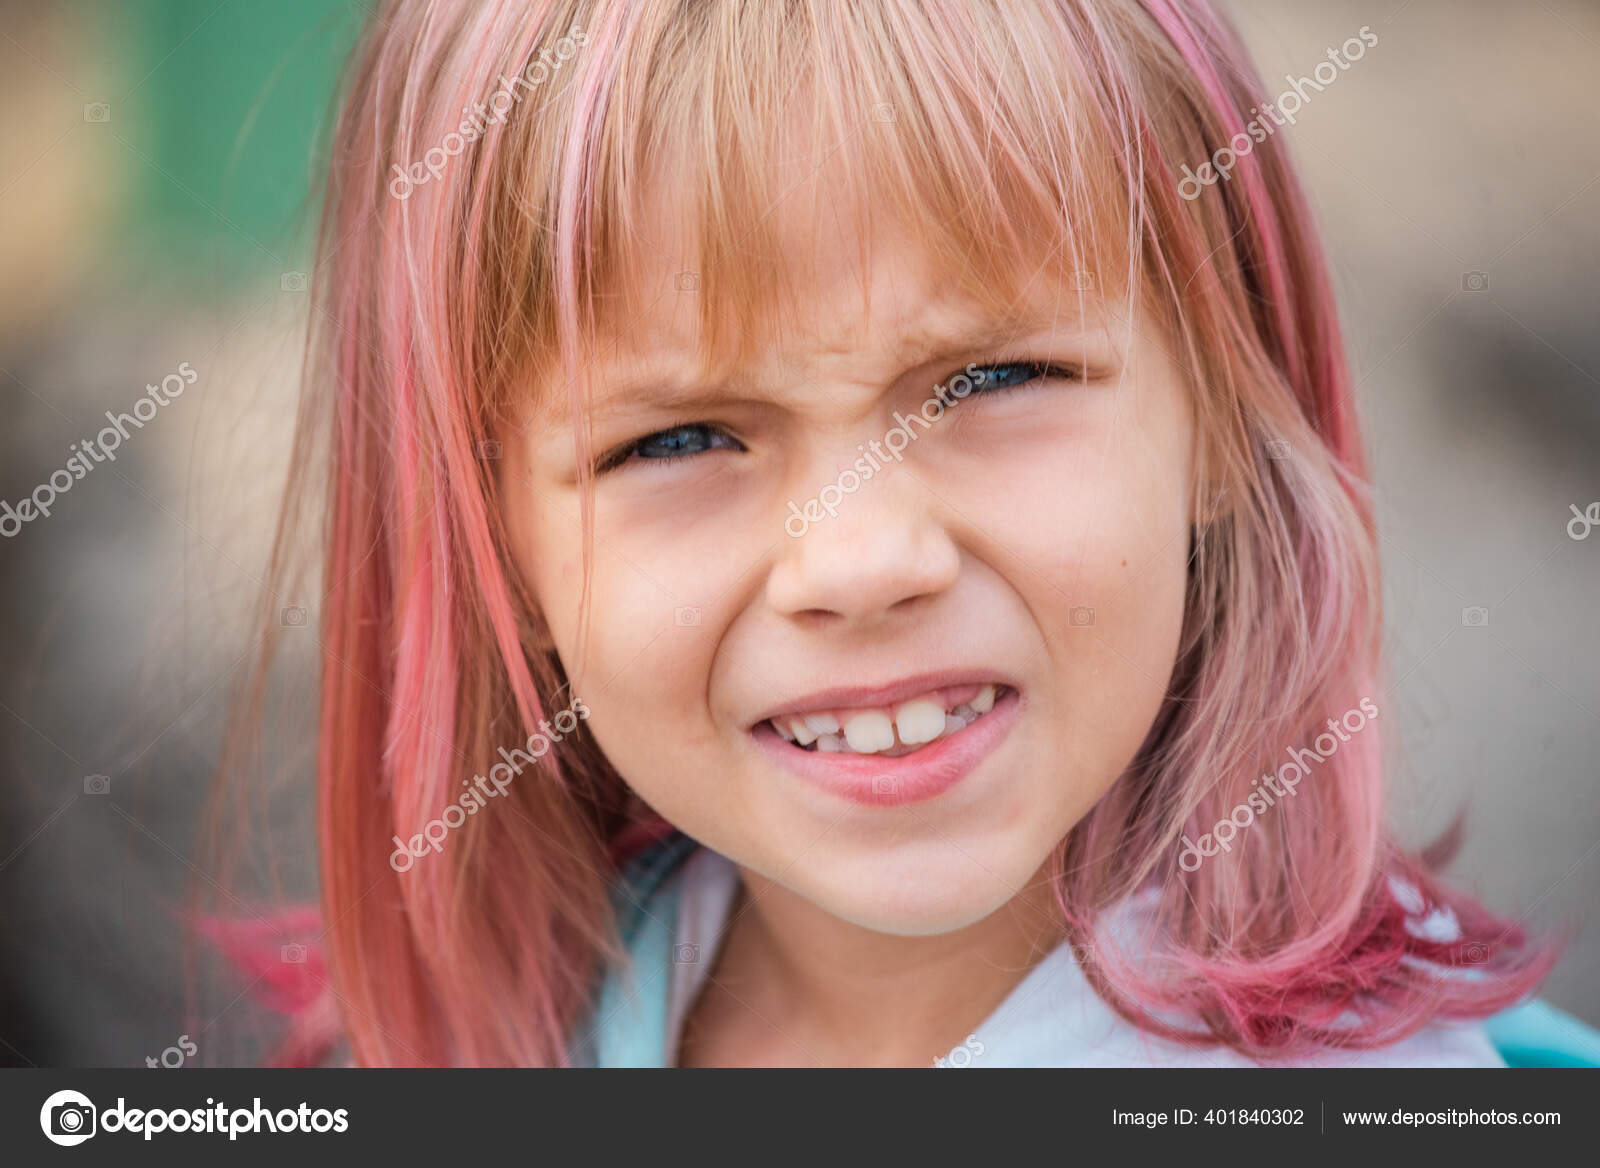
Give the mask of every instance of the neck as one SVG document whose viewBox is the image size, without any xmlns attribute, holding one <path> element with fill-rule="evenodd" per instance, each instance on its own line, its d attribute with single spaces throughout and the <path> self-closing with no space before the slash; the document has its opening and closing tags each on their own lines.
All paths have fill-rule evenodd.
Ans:
<svg viewBox="0 0 1600 1168">
<path fill-rule="evenodd" d="M 841 920 L 770 880 L 741 868 L 742 886 L 716 966 L 686 1024 L 679 1062 L 684 1065 L 926 1066 L 963 1042 L 1061 938 L 1059 916 L 1049 894 L 1046 866 L 1007 905 L 980 921 L 945 934 L 907 937 L 881 933 Z"/>
</svg>

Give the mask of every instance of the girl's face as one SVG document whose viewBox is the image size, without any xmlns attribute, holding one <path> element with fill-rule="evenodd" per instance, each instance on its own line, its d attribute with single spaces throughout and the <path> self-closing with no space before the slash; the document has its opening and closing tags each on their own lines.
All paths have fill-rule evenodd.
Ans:
<svg viewBox="0 0 1600 1168">
<path fill-rule="evenodd" d="M 584 547 L 576 457 L 564 386 L 548 383 L 532 394 L 505 443 L 504 490 L 516 560 L 543 611 L 592 733 L 621 776 L 654 809 L 689 835 L 840 918 L 882 932 L 912 936 L 956 930 L 988 916 L 1035 879 L 1052 850 L 1131 762 L 1160 708 L 1177 652 L 1185 593 L 1195 425 L 1183 379 L 1149 320 L 1118 324 L 1114 307 L 1049 265 L 1020 274 L 1027 293 L 999 320 L 938 279 L 914 240 L 878 230 L 868 251 L 848 218 L 783 211 L 791 312 L 768 323 L 756 358 L 727 379 L 699 372 L 697 284 L 668 259 L 641 275 L 642 307 L 593 369 L 594 536 L 588 637 L 579 639 Z M 658 223 L 661 257 L 686 254 L 670 228 Z"/>
</svg>

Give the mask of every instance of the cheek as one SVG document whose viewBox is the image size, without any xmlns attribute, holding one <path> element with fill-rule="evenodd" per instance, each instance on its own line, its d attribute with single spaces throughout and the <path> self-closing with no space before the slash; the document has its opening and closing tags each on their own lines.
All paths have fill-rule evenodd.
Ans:
<svg viewBox="0 0 1600 1168">
<path fill-rule="evenodd" d="M 613 540 L 596 539 L 585 592 L 581 539 L 574 525 L 571 549 L 532 570 L 535 597 L 546 617 L 562 666 L 575 686 L 584 685 L 598 722 L 607 721 L 602 708 L 623 702 L 633 709 L 633 720 L 652 722 L 677 716 L 690 697 L 705 688 L 696 684 L 712 654 L 714 613 L 671 574 L 670 566 L 656 562 L 640 563 Z"/>
<path fill-rule="evenodd" d="M 1136 613 L 1153 616 L 1168 608 L 1181 607 L 1190 535 L 1189 463 L 1174 442 L 1152 447 L 1131 437 L 1120 443 L 1018 452 L 990 471 L 982 524 L 995 564 L 1004 566 L 1018 591 L 1036 601 L 1032 606 L 1041 625 L 1052 626 L 1061 612 L 1077 627 L 1094 626 L 1104 632 Z"/>
<path fill-rule="evenodd" d="M 623 529 L 615 516 L 597 514 L 587 593 L 584 589 L 582 525 L 576 498 L 552 500 L 548 491 L 536 502 L 509 517 L 522 525 L 513 535 L 520 567 L 551 630 L 552 642 L 575 692 L 593 711 L 586 725 L 616 770 L 660 811 L 674 790 L 689 793 L 706 768 L 680 770 L 680 764 L 715 749 L 715 735 L 706 700 L 717 649 L 738 596 L 737 549 L 708 555 L 722 541 L 673 540 L 650 524 Z"/>
<path fill-rule="evenodd" d="M 1050 689 L 1052 756 L 1068 761 L 1083 783 L 1072 791 L 1073 817 L 1084 809 L 1079 803 L 1098 797 L 1130 760 L 1157 715 L 1168 690 L 1182 632 L 1190 550 L 1190 433 L 1187 413 L 1170 399 L 1157 411 L 1105 419 L 1070 436 L 1049 434 L 1036 446 L 1014 443 L 1007 458 L 991 463 L 988 503 L 982 509 L 990 559 L 1023 599 L 1044 638 Z"/>
<path fill-rule="evenodd" d="M 579 605 L 582 594 L 581 551 L 575 550 L 558 572 L 534 573 L 540 582 L 536 591 L 547 612 L 555 647 L 574 692 L 591 709 L 585 727 L 616 772 L 649 804 L 667 817 L 693 816 L 695 770 L 684 770 L 682 764 L 712 749 L 702 698 L 715 643 L 706 613 L 680 605 L 616 554 L 596 544 L 588 596 L 588 622 L 580 628 Z"/>
<path fill-rule="evenodd" d="M 1021 553 L 1011 579 L 1041 629 L 1061 713 L 1062 749 L 1082 764 L 1081 774 L 1100 775 L 1105 782 L 1125 764 L 1155 717 L 1169 685 L 1181 635 L 1186 598 L 1190 536 L 1182 483 L 1164 474 L 1146 478 L 1117 474 L 1085 481 L 1057 472 L 1052 476 L 1055 504 L 1038 506 L 997 533 Z"/>
</svg>

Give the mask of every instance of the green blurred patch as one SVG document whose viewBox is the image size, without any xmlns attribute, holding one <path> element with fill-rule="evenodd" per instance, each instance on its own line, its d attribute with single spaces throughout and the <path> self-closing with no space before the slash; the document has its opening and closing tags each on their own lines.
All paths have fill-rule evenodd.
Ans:
<svg viewBox="0 0 1600 1168">
<path fill-rule="evenodd" d="M 198 260 L 214 270 L 240 279 L 258 272 L 293 267 L 304 258 L 316 211 L 314 168 L 319 164 L 340 69 L 365 19 L 367 5 L 339 0 L 105 0 L 100 21 L 112 49 L 122 55 L 122 90 L 113 115 L 141 156 L 130 157 L 132 228 L 166 259 L 179 265 Z"/>
</svg>

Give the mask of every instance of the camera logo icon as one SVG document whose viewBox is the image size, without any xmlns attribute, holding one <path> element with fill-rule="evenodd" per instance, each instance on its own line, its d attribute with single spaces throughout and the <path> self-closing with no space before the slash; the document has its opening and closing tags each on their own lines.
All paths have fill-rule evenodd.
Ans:
<svg viewBox="0 0 1600 1168">
<path fill-rule="evenodd" d="M 111 116 L 110 105 L 105 102 L 94 102 L 83 105 L 83 120 L 87 123 L 109 123 Z"/>
<path fill-rule="evenodd" d="M 299 943 L 291 943 L 280 946 L 280 959 L 282 963 L 293 964 L 302 964 L 306 963 L 307 953 L 306 946 Z"/>
<path fill-rule="evenodd" d="M 1079 270 L 1074 273 L 1071 283 L 1074 290 L 1079 291 L 1092 291 L 1096 285 L 1096 281 L 1094 273 L 1090 271 Z"/>
<path fill-rule="evenodd" d="M 83 1094 L 70 1090 L 63 1090 L 50 1095 L 41 1107 L 40 1122 L 45 1136 L 59 1146 L 75 1146 L 94 1136 L 97 1129 L 97 1111 L 95 1105 Z"/>
<path fill-rule="evenodd" d="M 682 271 L 677 274 L 674 281 L 676 290 L 682 292 L 694 292 L 700 289 L 700 279 L 697 273 L 690 271 Z"/>
<path fill-rule="evenodd" d="M 1487 291 L 1489 287 L 1489 278 L 1486 273 L 1479 271 L 1469 271 L 1462 274 L 1461 289 L 1466 292 L 1472 292 Z"/>
<path fill-rule="evenodd" d="M 483 460 L 497 460 L 503 458 L 503 445 L 499 440 L 487 439 L 478 443 L 478 457 Z"/>
<path fill-rule="evenodd" d="M 1488 946 L 1483 943 L 1470 943 L 1459 948 L 1455 955 L 1455 962 L 1459 965 L 1479 965 L 1489 962 L 1490 954 Z"/>
<path fill-rule="evenodd" d="M 872 789 L 875 796 L 886 798 L 891 798 L 897 795 L 899 788 L 897 779 L 892 776 L 876 776 L 872 782 Z"/>
<path fill-rule="evenodd" d="M 1461 622 L 1464 627 L 1486 627 L 1489 622 L 1489 613 L 1487 609 L 1481 606 L 1472 606 L 1461 609 Z"/>
<path fill-rule="evenodd" d="M 296 271 L 289 271 L 281 274 L 280 281 L 280 291 L 288 293 L 304 293 L 307 289 L 307 277 L 304 272 Z"/>
<path fill-rule="evenodd" d="M 681 943 L 673 945 L 673 962 L 683 964 L 697 964 L 700 959 L 700 948 L 697 944 Z"/>
<path fill-rule="evenodd" d="M 1289 441 L 1282 439 L 1273 439 L 1267 441 L 1264 445 L 1267 458 L 1274 460 L 1283 460 L 1289 458 L 1291 454 L 1291 447 Z"/>
<path fill-rule="evenodd" d="M 890 103 L 878 103 L 872 107 L 872 115 L 875 120 L 882 123 L 888 123 L 897 121 L 897 114 L 896 107 Z"/>
<path fill-rule="evenodd" d="M 701 610 L 694 606 L 680 606 L 674 609 L 675 624 L 680 627 L 699 626 L 701 618 Z"/>
<path fill-rule="evenodd" d="M 304 627 L 307 622 L 307 610 L 301 606 L 287 606 L 282 609 L 280 615 L 280 624 L 285 627 Z"/>
<path fill-rule="evenodd" d="M 1072 608 L 1069 615 L 1071 627 L 1089 627 L 1095 625 L 1095 610 L 1091 607 L 1080 606 Z"/>
<path fill-rule="evenodd" d="M 93 774 L 85 777 L 84 784 L 84 794 L 89 795 L 106 795 L 110 793 L 110 777 L 103 774 Z"/>
</svg>

